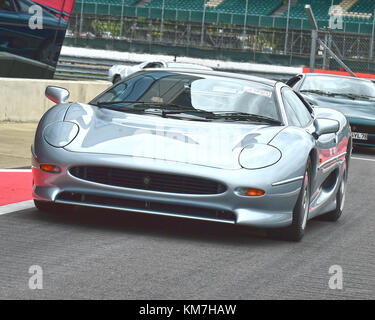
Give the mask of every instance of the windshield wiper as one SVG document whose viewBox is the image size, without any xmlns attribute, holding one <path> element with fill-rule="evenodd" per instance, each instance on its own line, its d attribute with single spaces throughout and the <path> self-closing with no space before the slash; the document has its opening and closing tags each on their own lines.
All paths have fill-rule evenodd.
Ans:
<svg viewBox="0 0 375 320">
<path fill-rule="evenodd" d="M 112 106 L 110 105 L 117 106 L 115 110 L 119 110 L 119 106 L 123 104 L 128 104 L 121 107 L 121 108 L 125 107 L 128 112 L 128 110 L 141 111 L 146 111 L 150 109 L 156 110 L 160 110 L 163 115 L 168 115 L 184 113 L 191 112 L 195 113 L 204 114 L 211 117 L 214 113 L 206 110 L 174 104 L 168 103 L 149 102 L 131 101 L 120 101 L 118 102 L 106 102 L 98 103 L 97 106 Z"/>
<path fill-rule="evenodd" d="M 100 107 L 105 106 L 112 106 L 110 105 L 116 106 L 120 106 L 124 104 L 126 106 L 124 107 L 129 107 L 133 105 L 135 107 L 140 106 L 138 105 L 145 106 L 158 106 L 168 108 L 182 108 L 186 109 L 186 107 L 175 104 L 166 103 L 152 102 L 136 101 L 126 100 L 124 101 L 120 101 L 108 102 L 110 101 L 103 102 L 99 102 L 95 105 Z"/>
<path fill-rule="evenodd" d="M 208 119 L 215 120 L 221 119 L 237 121 L 235 120 L 247 120 L 259 122 L 264 122 L 281 125 L 281 121 L 271 118 L 259 115 L 246 113 L 242 112 L 222 111 L 210 111 L 199 109 L 185 109 L 187 110 L 163 111 L 161 113 L 165 116 L 173 114 L 188 113 L 195 113 Z"/>
<path fill-rule="evenodd" d="M 375 99 L 375 96 L 359 95 L 351 93 L 346 93 L 332 92 L 317 90 L 302 90 L 299 92 L 304 93 L 311 93 L 329 96 L 331 97 L 336 96 L 341 96 L 346 97 L 353 100 L 360 99 L 367 99 L 365 100 Z"/>
<path fill-rule="evenodd" d="M 123 110 L 124 108 L 128 111 L 141 111 L 145 110 L 150 109 L 165 111 L 165 110 L 173 112 L 174 111 L 184 110 L 188 107 L 175 104 L 165 103 L 152 102 L 132 101 L 119 101 L 117 102 L 100 102 L 96 104 L 96 106 L 108 108 L 113 109 L 119 111 Z M 188 110 L 190 111 L 198 110 L 192 107 Z"/>
<path fill-rule="evenodd" d="M 331 93 L 331 92 L 319 90 L 300 90 L 300 93 L 311 93 L 320 95 L 331 96 L 335 96 L 336 94 Z"/>
<path fill-rule="evenodd" d="M 140 112 L 145 113 L 149 113 L 155 115 L 159 115 L 163 117 L 170 115 L 186 113 L 192 113 L 200 118 L 209 119 L 213 119 L 214 114 L 212 112 L 204 110 L 193 108 L 195 107 L 188 108 L 175 104 L 150 102 L 128 101 L 123 101 L 119 102 L 110 102 L 98 103 L 97 105 L 112 109 L 119 111 L 123 111 L 135 113 L 139 113 Z M 120 109 L 118 105 L 126 104 L 127 102 L 128 104 L 120 107 Z M 112 106 L 113 104 L 113 108 L 109 108 Z"/>
<path fill-rule="evenodd" d="M 364 95 L 360 95 L 351 93 L 346 94 L 344 93 L 332 93 L 335 95 L 347 97 L 354 100 L 359 99 L 364 99 L 366 100 L 375 99 L 375 97 L 371 96 Z"/>
<path fill-rule="evenodd" d="M 137 101 L 111 101 L 113 102 L 109 101 L 104 101 L 106 102 L 97 102 L 95 105 L 94 103 L 92 104 L 100 107 L 101 106 L 113 105 L 130 104 L 141 103 Z"/>
<path fill-rule="evenodd" d="M 206 118 L 207 119 L 215 119 L 215 113 L 210 111 L 205 110 L 201 109 L 191 108 L 190 109 L 172 110 L 162 110 L 162 115 L 165 116 L 176 114 L 188 113 L 192 113 L 197 114 Z"/>
<path fill-rule="evenodd" d="M 216 117 L 232 120 L 246 120 L 258 122 L 264 122 L 279 125 L 283 124 L 282 123 L 281 121 L 276 119 L 260 115 L 241 112 L 222 111 L 220 111 L 222 112 L 216 112 L 214 113 Z"/>
<path fill-rule="evenodd" d="M 348 94 L 344 93 L 332 93 L 333 96 L 342 96 L 350 99 L 355 100 L 357 96 L 353 94 L 349 93 Z"/>
<path fill-rule="evenodd" d="M 225 111 L 209 111 L 192 107 L 188 107 L 174 104 L 151 102 L 129 101 L 120 101 L 116 102 L 100 102 L 96 104 L 97 106 L 102 107 L 102 106 L 107 108 L 113 106 L 113 109 L 118 111 L 135 112 L 145 112 L 166 117 L 169 115 L 176 115 L 186 113 L 191 113 L 195 116 L 209 120 L 215 120 L 222 119 L 235 121 L 240 120 L 263 122 L 281 125 L 281 121 L 271 118 L 259 115 L 241 112 Z M 160 111 L 160 113 L 154 112 L 156 111 Z M 126 104 L 128 105 L 121 106 L 121 105 Z"/>
</svg>

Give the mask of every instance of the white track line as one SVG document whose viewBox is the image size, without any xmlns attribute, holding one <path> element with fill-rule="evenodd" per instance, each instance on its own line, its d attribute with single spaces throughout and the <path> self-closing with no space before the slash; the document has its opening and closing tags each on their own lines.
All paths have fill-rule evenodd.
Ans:
<svg viewBox="0 0 375 320">
<path fill-rule="evenodd" d="M 364 158 L 356 157 L 351 157 L 351 159 L 360 160 L 366 161 L 375 162 L 375 159 Z"/>
<path fill-rule="evenodd" d="M 34 204 L 33 200 L 28 200 L 30 201 L 25 201 L 17 203 L 1 206 L 0 207 L 0 215 L 4 215 L 10 213 L 32 208 L 34 207 Z"/>
<path fill-rule="evenodd" d="M 32 170 L 30 169 L 0 169 L 0 173 L 6 173 L 10 172 L 14 173 L 21 172 L 19 173 L 28 172 L 32 172 Z"/>
</svg>

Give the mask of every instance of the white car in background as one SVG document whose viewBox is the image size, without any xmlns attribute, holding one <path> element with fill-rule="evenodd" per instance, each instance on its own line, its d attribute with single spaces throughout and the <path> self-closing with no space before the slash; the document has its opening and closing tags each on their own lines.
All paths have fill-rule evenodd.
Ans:
<svg viewBox="0 0 375 320">
<path fill-rule="evenodd" d="M 112 66 L 109 70 L 108 76 L 108 80 L 114 84 L 120 81 L 129 75 L 133 73 L 144 69 L 159 68 L 168 68 L 189 69 L 212 70 L 212 68 L 196 64 L 183 63 L 172 61 L 169 62 L 161 60 L 156 61 L 147 61 L 137 65 L 131 66 L 120 65 L 116 65 Z"/>
</svg>

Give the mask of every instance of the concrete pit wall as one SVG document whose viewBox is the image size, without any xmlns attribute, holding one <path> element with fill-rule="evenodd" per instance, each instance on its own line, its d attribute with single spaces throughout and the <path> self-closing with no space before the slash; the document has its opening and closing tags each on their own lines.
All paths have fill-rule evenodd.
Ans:
<svg viewBox="0 0 375 320">
<path fill-rule="evenodd" d="M 45 112 L 55 104 L 47 99 L 44 93 L 47 86 L 52 85 L 62 87 L 68 89 L 70 93 L 69 101 L 74 101 L 86 103 L 88 102 L 111 85 L 111 83 L 106 81 L 85 81 L 63 80 L 46 80 L 26 79 L 4 78 L 0 78 L 0 121 L 31 122 L 38 122 Z"/>
</svg>

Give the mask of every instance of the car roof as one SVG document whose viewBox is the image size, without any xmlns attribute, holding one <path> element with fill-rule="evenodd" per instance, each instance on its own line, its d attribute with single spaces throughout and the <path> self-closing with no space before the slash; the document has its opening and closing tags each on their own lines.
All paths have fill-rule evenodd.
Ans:
<svg viewBox="0 0 375 320">
<path fill-rule="evenodd" d="M 191 63 L 179 62 L 171 61 L 167 61 L 166 64 L 168 65 L 172 64 L 177 66 L 172 68 L 179 68 L 179 65 L 182 68 L 187 69 L 185 68 L 191 67 L 193 69 L 198 69 L 200 68 L 204 70 L 214 70 L 210 67 L 198 64 Z"/>
<path fill-rule="evenodd" d="M 216 76 L 229 78 L 241 80 L 245 80 L 257 82 L 266 85 L 274 87 L 278 81 L 268 79 L 260 77 L 242 74 L 236 73 L 218 71 L 212 70 L 198 69 L 192 68 L 194 69 L 182 68 L 168 68 L 168 71 L 172 72 L 183 73 L 187 73 Z M 165 72 L 167 69 L 156 68 L 151 69 L 145 69 L 140 72 Z"/>
<path fill-rule="evenodd" d="M 346 79 L 349 78 L 356 80 L 369 81 L 371 82 L 371 80 L 366 78 L 360 78 L 351 76 L 341 75 L 332 74 L 320 73 L 308 73 L 304 74 L 305 77 L 318 76 L 324 76 L 334 78 Z"/>
</svg>

